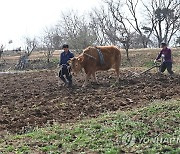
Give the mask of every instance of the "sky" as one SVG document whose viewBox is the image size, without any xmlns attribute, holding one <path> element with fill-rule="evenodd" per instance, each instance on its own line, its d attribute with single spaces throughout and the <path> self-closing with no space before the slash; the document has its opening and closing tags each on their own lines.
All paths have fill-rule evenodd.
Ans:
<svg viewBox="0 0 180 154">
<path fill-rule="evenodd" d="M 100 5 L 100 0 L 0 0 L 0 7 L 1 5 L 0 14 L 0 18 L 1 22 L 0 27 L 0 45 L 3 44 L 6 46 L 6 49 L 11 48 L 15 48 L 20 47 L 23 43 L 25 37 L 32 37 L 39 36 L 43 31 L 46 27 L 54 26 L 60 19 L 61 12 L 72 10 L 76 10 L 81 13 L 87 12 L 91 10 L 91 8 L 93 8 L 99 5 Z M 11 40 L 14 42 L 11 44 L 7 43 Z"/>
</svg>

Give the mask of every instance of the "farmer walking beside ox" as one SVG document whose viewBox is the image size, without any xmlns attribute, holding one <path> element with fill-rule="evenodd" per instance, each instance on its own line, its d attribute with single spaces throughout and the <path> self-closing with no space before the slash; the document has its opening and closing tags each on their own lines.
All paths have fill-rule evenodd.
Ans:
<svg viewBox="0 0 180 154">
<path fill-rule="evenodd" d="M 68 63 L 69 60 L 74 57 L 74 54 L 73 53 L 69 51 L 69 46 L 66 44 L 64 44 L 62 48 L 63 48 L 64 51 L 60 54 L 60 58 L 59 65 L 60 66 L 59 77 L 64 83 L 66 85 L 69 87 L 73 86 L 72 85 L 72 76 L 70 70 L 71 72 L 71 69 Z"/>
<path fill-rule="evenodd" d="M 171 75 L 175 74 L 174 73 L 172 70 L 172 56 L 171 49 L 168 48 L 166 43 L 161 43 L 162 50 L 160 52 L 157 57 L 154 61 L 155 64 L 157 61 L 158 60 L 161 58 L 162 58 L 162 63 L 160 67 L 160 72 L 163 73 L 167 68 L 168 73 Z"/>
</svg>

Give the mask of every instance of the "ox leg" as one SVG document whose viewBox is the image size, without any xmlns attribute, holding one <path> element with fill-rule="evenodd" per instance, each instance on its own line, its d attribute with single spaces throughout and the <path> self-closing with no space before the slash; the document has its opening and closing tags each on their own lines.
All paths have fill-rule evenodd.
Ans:
<svg viewBox="0 0 180 154">
<path fill-rule="evenodd" d="M 97 84 L 98 84 L 97 77 L 96 78 L 96 73 L 94 73 L 96 72 L 92 73 L 92 75 L 94 79 L 94 80 L 96 83 Z"/>
<path fill-rule="evenodd" d="M 116 82 L 117 84 L 120 80 L 119 73 L 119 67 L 116 67 L 115 72 L 116 70 L 117 77 Z"/>
<path fill-rule="evenodd" d="M 88 83 L 89 77 L 90 79 L 90 74 L 88 74 L 90 73 L 86 74 L 85 81 L 82 87 L 86 87 Z"/>
<path fill-rule="evenodd" d="M 120 56 L 119 54 L 115 56 L 115 72 L 116 70 L 117 78 L 116 83 L 120 82 L 120 76 L 119 78 L 120 70 L 119 72 L 121 60 L 121 54 Z"/>
</svg>

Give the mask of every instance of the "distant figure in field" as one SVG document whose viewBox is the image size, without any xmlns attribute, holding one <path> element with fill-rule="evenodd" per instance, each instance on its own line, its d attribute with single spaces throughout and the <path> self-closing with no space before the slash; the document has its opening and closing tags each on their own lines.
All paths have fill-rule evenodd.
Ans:
<svg viewBox="0 0 180 154">
<path fill-rule="evenodd" d="M 171 49 L 168 48 L 166 43 L 161 43 L 162 50 L 160 52 L 157 57 L 154 61 L 156 64 L 157 60 L 160 60 L 158 59 L 162 58 L 162 63 L 160 67 L 160 72 L 163 73 L 167 68 L 168 73 L 171 75 L 175 74 L 174 73 L 172 70 L 172 60 L 173 62 L 172 57 Z"/>
<path fill-rule="evenodd" d="M 1 60 L 2 56 L 4 50 L 4 46 L 2 45 L 1 44 L 0 51 L 0 58 Z"/>
</svg>

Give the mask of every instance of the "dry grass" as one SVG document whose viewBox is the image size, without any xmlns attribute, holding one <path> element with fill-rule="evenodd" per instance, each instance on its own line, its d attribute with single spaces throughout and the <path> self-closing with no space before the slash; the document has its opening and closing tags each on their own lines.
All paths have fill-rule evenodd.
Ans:
<svg viewBox="0 0 180 154">
<path fill-rule="evenodd" d="M 146 49 L 130 49 L 129 52 L 129 56 L 131 60 L 131 66 L 130 64 L 126 57 L 126 53 L 124 49 L 121 49 L 122 55 L 122 67 L 145 67 L 145 68 L 149 67 L 153 65 L 153 61 L 157 56 L 159 52 L 162 49 L 156 48 L 152 48 L 154 49 L 148 48 L 144 48 Z M 180 52 L 180 48 L 172 48 L 173 57 L 174 63 L 175 61 L 174 66 L 175 70 L 180 71 Z M 7 64 L 17 64 L 18 60 L 20 56 L 19 54 L 11 54 L 7 55 L 8 54 L 4 55 L 4 59 L 5 59 Z M 44 60 L 46 59 L 45 55 L 43 51 L 39 51 L 41 52 L 33 52 L 31 56 L 30 55 L 30 60 L 35 60 L 37 59 Z M 56 50 L 53 54 L 53 55 L 52 59 L 58 62 L 59 56 L 62 51 L 63 50 Z M 75 55 L 78 55 L 76 52 Z"/>
</svg>

